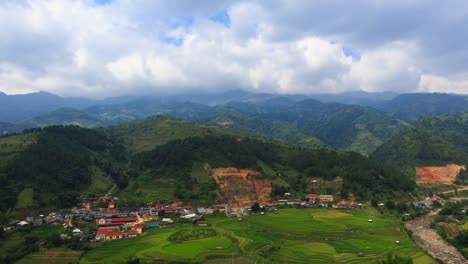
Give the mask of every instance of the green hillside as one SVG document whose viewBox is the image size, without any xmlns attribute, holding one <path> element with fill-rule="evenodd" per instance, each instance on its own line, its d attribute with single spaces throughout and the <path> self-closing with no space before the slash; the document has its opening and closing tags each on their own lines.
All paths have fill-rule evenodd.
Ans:
<svg viewBox="0 0 468 264">
<path fill-rule="evenodd" d="M 0 150 L 1 155 L 0 164 L 0 179 L 3 187 L 0 192 L 0 210 L 13 207 L 15 204 L 36 207 L 54 206 L 59 207 L 75 205 L 77 192 L 87 190 L 91 187 L 95 190 L 103 189 L 98 186 L 109 182 L 105 179 L 109 174 L 117 184 L 121 183 L 126 176 L 115 163 L 124 162 L 123 148 L 111 140 L 105 135 L 96 131 L 72 126 L 66 127 L 55 126 L 42 129 L 31 130 L 24 134 L 8 136 L 0 138 Z M 101 183 L 95 182 L 100 179 Z"/>
<path fill-rule="evenodd" d="M 388 101 L 385 101 L 379 104 L 375 105 L 375 107 L 384 111 L 395 117 L 412 122 L 416 121 L 420 117 L 463 112 L 468 112 L 468 96 L 438 93 L 415 93 L 413 94 L 402 94 Z"/>
<path fill-rule="evenodd" d="M 265 176 L 273 180 L 275 194 L 287 191 L 299 194 L 310 192 L 308 181 L 312 179 L 321 179 L 325 181 L 338 181 L 343 183 L 326 190 L 345 197 L 350 190 L 358 197 L 365 199 L 378 195 L 383 197 L 412 189 L 414 184 L 411 178 L 394 167 L 375 162 L 357 153 L 337 150 L 329 147 L 306 148 L 277 143 L 263 139 L 252 133 L 245 133 L 235 136 L 228 132 L 212 126 L 199 125 L 188 121 L 160 115 L 145 120 L 107 128 L 87 129 L 74 126 L 56 126 L 30 130 L 25 133 L 0 138 L 0 176 L 5 185 L 0 194 L 1 209 L 9 208 L 13 205 L 33 207 L 72 205 L 79 191 L 103 191 L 114 182 L 120 190 L 122 201 L 145 202 L 154 201 L 158 198 L 187 198 L 208 204 L 212 202 L 216 188 L 203 168 L 205 164 L 215 167 L 233 166 L 241 168 L 251 168 L 264 172 Z M 276 124 L 267 122 L 265 126 Z"/>
<path fill-rule="evenodd" d="M 241 103 L 231 103 L 229 106 L 243 113 L 254 116 L 287 122 L 305 131 L 309 134 L 317 138 L 325 144 L 340 148 L 356 151 L 365 154 L 369 154 L 380 145 L 393 135 L 405 128 L 406 125 L 402 122 L 392 118 L 384 113 L 371 108 L 366 107 L 333 103 L 325 104 L 315 100 L 305 100 L 299 102 L 275 105 L 271 103 L 265 104 Z"/>
<path fill-rule="evenodd" d="M 165 115 L 157 115 L 141 121 L 133 122 L 100 129 L 116 141 L 121 143 L 132 153 L 151 150 L 157 146 L 162 145 L 172 140 L 191 137 L 228 134 L 220 129 L 208 126 L 198 125 L 188 120 L 180 119 Z"/>
<path fill-rule="evenodd" d="M 399 164 L 413 167 L 417 165 L 443 165 L 454 162 L 460 164 L 468 164 L 468 113 L 457 113 L 459 114 L 441 115 L 421 118 L 410 127 L 396 135 L 381 146 L 372 154 L 372 158 L 382 161 L 390 161 Z"/>
<path fill-rule="evenodd" d="M 312 178 L 318 178 L 328 181 L 332 181 L 339 178 L 343 178 L 343 187 L 333 190 L 345 194 L 350 191 L 360 198 L 370 198 L 376 194 L 383 195 L 401 191 L 411 190 L 414 185 L 412 179 L 395 168 L 377 163 L 355 152 L 346 152 L 328 148 L 309 149 L 277 145 L 262 140 L 224 136 L 208 136 L 172 141 L 151 151 L 139 153 L 132 158 L 132 167 L 139 176 L 131 180 L 129 187 L 124 193 L 129 198 L 169 198 L 174 196 L 181 199 L 192 199 L 198 201 L 211 201 L 215 190 L 210 181 L 199 181 L 194 174 L 194 165 L 207 163 L 212 167 L 234 166 L 240 168 L 250 168 L 265 172 L 265 176 L 277 182 L 281 181 L 285 183 L 281 190 L 296 193 L 306 193 L 310 191 L 307 182 Z M 138 197 L 130 197 L 132 193 L 136 193 Z M 266 170 L 271 170 L 280 174 L 271 173 Z M 148 195 L 148 192 L 153 192 L 154 196 Z M 146 186 L 154 186 L 150 190 Z M 173 191 L 167 193 L 168 189 Z"/>
<path fill-rule="evenodd" d="M 24 120 L 17 123 L 18 124 L 27 126 L 32 127 L 43 127 L 53 125 L 74 125 L 91 128 L 101 126 L 106 124 L 98 118 L 88 114 L 82 111 L 71 108 L 61 108 L 46 114 L 37 117 Z"/>
<path fill-rule="evenodd" d="M 232 109 L 222 109 L 209 118 L 202 119 L 201 122 L 217 126 L 227 131 L 238 133 L 248 132 L 260 135 L 266 138 L 281 141 L 290 144 L 304 146 L 316 146 L 323 145 L 318 139 L 312 136 L 304 130 L 290 123 L 284 121 L 278 120 L 261 118 L 253 116 L 246 115 Z"/>
</svg>

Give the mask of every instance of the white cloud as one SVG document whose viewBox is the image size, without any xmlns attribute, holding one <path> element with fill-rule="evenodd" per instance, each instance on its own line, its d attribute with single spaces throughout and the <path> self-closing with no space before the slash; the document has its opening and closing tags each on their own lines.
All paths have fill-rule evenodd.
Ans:
<svg viewBox="0 0 468 264">
<path fill-rule="evenodd" d="M 351 70 L 348 77 L 350 82 L 354 82 L 356 86 L 360 87 L 364 90 L 373 92 L 378 91 L 397 91 L 399 92 L 410 91 L 416 87 L 419 81 L 420 73 L 416 65 L 415 59 L 411 55 L 414 48 L 411 44 L 405 43 L 393 43 L 383 47 L 367 51 L 362 55 L 360 60 L 352 66 Z"/>
<path fill-rule="evenodd" d="M 452 93 L 468 94 L 468 80 L 454 81 L 441 76 L 429 75 L 422 75 L 419 84 L 417 92 L 433 92 L 448 91 Z"/>
<path fill-rule="evenodd" d="M 390 90 L 403 92 L 424 91 L 467 92 L 465 78 L 454 80 L 447 71 L 443 50 L 444 40 L 434 38 L 430 28 L 425 28 L 431 11 L 439 23 L 432 27 L 450 37 L 452 23 L 459 24 L 466 20 L 466 15 L 457 11 L 451 20 L 447 18 L 450 10 L 446 5 L 442 8 L 434 2 L 403 1 L 392 4 L 370 1 L 358 1 L 352 4 L 345 4 L 340 1 L 233 1 L 172 1 L 116 0 L 103 6 L 96 6 L 92 0 L 74 1 L 8 1 L 0 4 L 0 89 L 8 93 L 21 93 L 45 89 L 62 95 L 111 96 L 154 91 L 158 92 L 195 89 L 214 90 L 240 88 L 259 91 L 288 93 L 335 92 L 359 89 L 370 91 Z M 454 74 L 466 76 L 465 60 L 457 60 L 456 54 L 468 54 L 468 48 L 451 44 L 454 48 L 446 53 L 454 62 L 450 67 Z M 224 9 L 230 14 L 230 28 L 211 20 L 211 16 Z M 353 59 L 342 50 L 351 47 L 360 59 Z M 394 21 L 395 16 L 408 23 L 406 28 Z"/>
</svg>

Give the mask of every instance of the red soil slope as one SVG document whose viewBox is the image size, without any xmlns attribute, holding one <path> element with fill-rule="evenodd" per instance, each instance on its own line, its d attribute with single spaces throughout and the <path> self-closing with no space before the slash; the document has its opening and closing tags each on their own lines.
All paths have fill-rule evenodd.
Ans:
<svg viewBox="0 0 468 264">
<path fill-rule="evenodd" d="M 261 173 L 250 169 L 239 169 L 231 167 L 229 168 L 216 168 L 211 170 L 212 176 L 220 187 L 218 195 L 217 203 L 222 204 L 226 203 L 232 206 L 251 206 L 256 202 L 262 205 L 267 204 L 269 202 L 272 189 L 271 185 L 271 181 L 267 180 L 257 179 L 257 176 L 261 175 Z"/>
<path fill-rule="evenodd" d="M 425 184 L 429 183 L 436 184 L 444 184 L 449 185 L 453 184 L 457 176 L 462 169 L 465 169 L 465 166 L 454 164 L 450 164 L 443 167 L 417 167 L 416 170 L 417 180 L 417 184 Z"/>
</svg>

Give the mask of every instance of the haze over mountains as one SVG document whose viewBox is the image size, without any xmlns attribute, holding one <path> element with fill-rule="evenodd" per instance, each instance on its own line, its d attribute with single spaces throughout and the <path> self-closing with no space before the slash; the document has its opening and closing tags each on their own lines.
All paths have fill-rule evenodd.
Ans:
<svg viewBox="0 0 468 264">
<path fill-rule="evenodd" d="M 1 95 L 0 118 L 0 130 L 1 134 L 19 132 L 26 128 L 43 127 L 51 125 L 76 125 L 89 128 L 115 125 L 144 119 L 155 114 L 166 114 L 204 124 L 218 125 L 225 130 L 250 133 L 296 145 L 310 146 L 324 144 L 368 154 L 392 136 L 405 128 L 407 124 L 416 121 L 419 117 L 468 111 L 468 97 L 463 95 L 447 94 L 398 94 L 391 92 L 378 93 L 352 92 L 336 94 L 302 95 L 285 95 L 247 92 L 239 90 L 234 90 L 229 92 L 215 93 L 120 97 L 100 100 L 92 100 L 81 98 L 64 98 L 45 92 L 14 96 Z"/>
</svg>

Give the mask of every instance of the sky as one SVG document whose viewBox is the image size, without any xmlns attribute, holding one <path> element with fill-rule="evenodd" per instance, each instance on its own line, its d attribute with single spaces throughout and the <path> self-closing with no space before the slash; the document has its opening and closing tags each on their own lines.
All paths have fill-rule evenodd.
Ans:
<svg viewBox="0 0 468 264">
<path fill-rule="evenodd" d="M 352 1 L 318 0 L 213 1 L 197 0 L 83 0 L 79 1 L 59 0 L 1 0 L 0 5 L 0 91 L 10 94 L 46 91 L 64 96 L 80 96 L 97 98 L 112 96 L 242 89 L 255 92 L 284 93 L 336 93 L 358 90 L 372 92 L 389 91 L 400 92 L 431 92 L 468 93 L 468 1 L 412 0 L 356 0 Z"/>
</svg>

